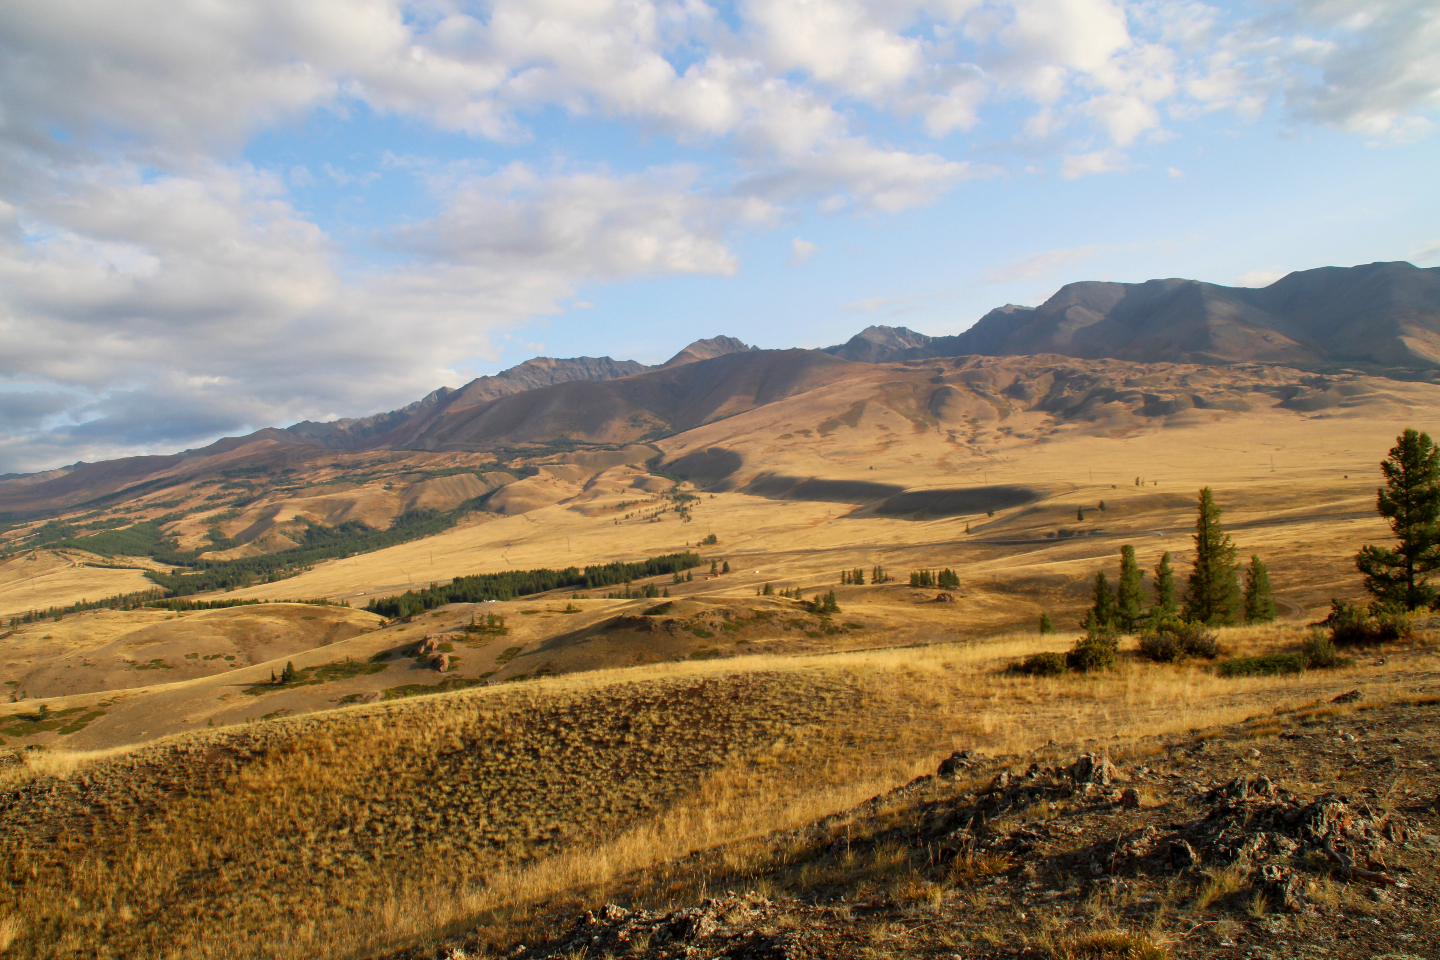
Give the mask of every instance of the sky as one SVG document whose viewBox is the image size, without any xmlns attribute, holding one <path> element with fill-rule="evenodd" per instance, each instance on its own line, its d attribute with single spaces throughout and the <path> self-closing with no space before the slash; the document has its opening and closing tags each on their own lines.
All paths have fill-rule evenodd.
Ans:
<svg viewBox="0 0 1440 960">
<path fill-rule="evenodd" d="M 1260 287 L 1292 270 L 1393 260 L 1440 266 L 1440 5 L 1430 0 L 1273 0 L 1220 4 L 1174 0 L 490 0 L 476 3 L 387 0 L 9 0 L 0 7 L 0 474 L 189 448 L 263 427 L 383 412 L 540 354 L 662 361 L 695 339 L 724 334 L 767 348 L 829 346 L 874 323 L 953 335 L 1002 303 L 1038 304 L 1066 282 L 1180 277 Z"/>
</svg>

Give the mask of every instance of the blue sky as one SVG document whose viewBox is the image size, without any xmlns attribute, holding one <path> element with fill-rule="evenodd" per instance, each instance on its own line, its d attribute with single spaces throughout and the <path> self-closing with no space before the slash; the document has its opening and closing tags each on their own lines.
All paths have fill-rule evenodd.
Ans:
<svg viewBox="0 0 1440 960">
<path fill-rule="evenodd" d="M 1401 259 L 1439 265 L 1440 9 L 1417 0 L 1224 3 L 1100 0 L 639 0 L 203 2 L 199 0 L 17 0 L 0 10 L 0 473 L 189 447 L 263 426 L 378 412 L 540 354 L 662 360 L 695 339 L 725 333 L 765 347 L 828 346 L 875 322 L 953 334 L 1004 302 L 1036 304 L 1068 281 L 1176 276 L 1257 286 L 1295 269 Z"/>
</svg>

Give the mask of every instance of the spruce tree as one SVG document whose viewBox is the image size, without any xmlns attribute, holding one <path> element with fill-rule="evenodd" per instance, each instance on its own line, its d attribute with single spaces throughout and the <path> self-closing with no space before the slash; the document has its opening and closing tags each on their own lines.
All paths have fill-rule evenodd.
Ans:
<svg viewBox="0 0 1440 960">
<path fill-rule="evenodd" d="M 1377 510 L 1388 522 L 1397 540 L 1396 549 L 1365 545 L 1355 557 L 1356 568 L 1363 574 L 1365 588 L 1379 601 L 1403 605 L 1410 610 L 1434 605 L 1438 593 L 1425 575 L 1440 568 L 1440 452 L 1427 434 L 1406 428 L 1381 466 L 1387 486 L 1377 490 Z"/>
<path fill-rule="evenodd" d="M 728 560 L 723 562 L 721 570 L 722 573 L 726 574 L 730 573 L 730 567 Z"/>
<path fill-rule="evenodd" d="M 1143 580 L 1133 545 L 1122 545 L 1120 573 L 1116 598 L 1116 617 L 1117 625 L 1126 632 L 1133 631 L 1143 612 Z"/>
<path fill-rule="evenodd" d="M 1194 568 L 1190 576 L 1183 615 L 1186 620 L 1213 625 L 1234 623 L 1243 610 L 1234 545 L 1220 524 L 1221 510 L 1215 503 L 1211 489 L 1206 487 L 1200 491 L 1194 540 L 1196 549 Z"/>
<path fill-rule="evenodd" d="M 1174 573 L 1170 563 L 1170 553 L 1166 550 L 1156 567 L 1153 586 L 1154 598 L 1151 615 L 1157 619 L 1175 615 L 1178 609 L 1176 599 Z"/>
<path fill-rule="evenodd" d="M 1093 592 L 1093 605 L 1082 625 L 1089 631 L 1103 630 L 1113 626 L 1116 618 L 1115 599 L 1105 575 L 1103 571 L 1096 573 Z"/>
<path fill-rule="evenodd" d="M 1257 555 L 1253 555 L 1244 575 L 1244 613 L 1246 623 L 1268 622 L 1275 620 L 1276 610 L 1269 582 L 1267 568 Z"/>
</svg>

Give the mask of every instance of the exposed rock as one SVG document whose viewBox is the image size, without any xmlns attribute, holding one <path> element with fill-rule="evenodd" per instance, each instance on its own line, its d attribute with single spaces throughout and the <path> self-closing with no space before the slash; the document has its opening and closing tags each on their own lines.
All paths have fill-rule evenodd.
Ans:
<svg viewBox="0 0 1440 960">
<path fill-rule="evenodd" d="M 1363 698 L 1363 694 L 1357 689 L 1337 696 L 1332 699 L 1332 703 L 1346 704 L 1356 702 Z"/>
<path fill-rule="evenodd" d="M 953 753 L 940 764 L 937 772 L 941 776 L 956 776 L 961 772 L 978 765 L 980 761 L 974 751 L 968 750 L 961 750 Z"/>
<path fill-rule="evenodd" d="M 423 657 L 436 653 L 442 640 L 442 636 L 431 634 L 427 634 L 417 645 L 414 651 L 414 655 L 418 657 Z"/>
<path fill-rule="evenodd" d="M 444 673 L 448 671 L 450 663 L 450 659 L 447 654 L 441 653 L 437 653 L 432 658 L 430 662 L 431 666 L 440 673 Z"/>
<path fill-rule="evenodd" d="M 1124 789 L 1119 799 L 1119 805 L 1124 809 L 1138 809 L 1141 805 L 1141 801 L 1139 793 L 1134 787 Z"/>
<path fill-rule="evenodd" d="M 1118 771 L 1106 756 L 1098 758 L 1090 754 L 1082 754 L 1066 772 L 1074 783 L 1078 786 L 1109 787 L 1118 776 Z"/>
</svg>

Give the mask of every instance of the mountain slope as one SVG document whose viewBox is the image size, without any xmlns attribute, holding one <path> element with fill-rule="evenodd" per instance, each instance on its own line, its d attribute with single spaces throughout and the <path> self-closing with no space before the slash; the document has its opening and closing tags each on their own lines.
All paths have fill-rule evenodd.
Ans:
<svg viewBox="0 0 1440 960">
<path fill-rule="evenodd" d="M 999 356 L 1057 354 L 1083 358 L 1111 358 L 1144 362 L 1217 363 L 1260 361 L 1304 364 L 1346 362 L 1424 370 L 1440 368 L 1440 268 L 1420 269 L 1404 261 L 1343 268 L 1329 267 L 1292 273 L 1264 289 L 1236 288 L 1184 279 L 1153 280 L 1136 284 L 1089 281 L 1068 284 L 1037 308 L 1008 305 L 991 311 L 960 335 L 931 338 L 900 328 L 870 328 L 845 345 L 827 350 L 848 359 L 878 362 L 969 355 Z"/>
<path fill-rule="evenodd" d="M 435 418 L 407 444 L 413 448 L 429 450 L 471 449 L 504 443 L 542 442 L 562 438 L 594 443 L 622 443 L 681 431 L 794 395 L 839 377 L 847 362 L 813 350 L 762 351 L 749 349 L 614 380 L 569 382 L 500 398 L 493 401 L 447 412 Z"/>
</svg>

